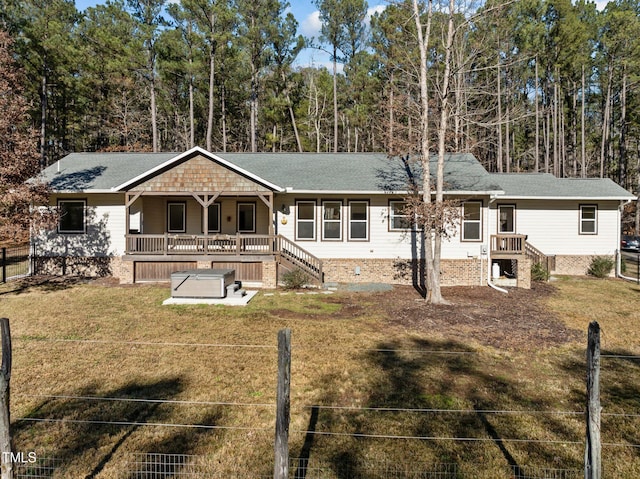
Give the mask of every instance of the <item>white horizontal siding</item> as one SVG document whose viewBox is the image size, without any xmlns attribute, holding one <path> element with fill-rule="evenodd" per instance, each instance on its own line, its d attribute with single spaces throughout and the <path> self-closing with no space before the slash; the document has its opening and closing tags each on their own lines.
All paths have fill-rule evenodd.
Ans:
<svg viewBox="0 0 640 479">
<path fill-rule="evenodd" d="M 516 204 L 515 221 L 516 232 L 528 236 L 527 241 L 542 252 L 548 255 L 612 255 L 618 247 L 618 233 L 620 226 L 618 207 L 619 203 L 615 201 L 607 201 L 591 202 L 587 201 L 531 200 L 519 200 L 517 201 L 496 203 L 492 205 L 492 217 L 495 221 L 490 226 L 492 234 L 497 234 L 497 214 L 496 209 L 498 204 Z M 597 205 L 597 234 L 579 234 L 580 205 Z"/>
<path fill-rule="evenodd" d="M 296 242 L 303 248 L 321 258 L 335 258 L 410 259 L 416 255 L 412 251 L 421 244 L 418 238 L 416 247 L 416 235 L 409 231 L 389 231 L 389 200 L 401 200 L 401 198 L 384 195 L 361 197 L 356 195 L 347 197 L 328 196 L 321 199 L 303 195 L 293 198 L 277 198 L 276 203 L 276 223 L 277 232 Z M 348 241 L 349 200 L 369 202 L 369 241 Z M 483 208 L 483 242 L 460 242 L 460 227 L 456 230 L 451 239 L 443 242 L 443 258 L 465 258 L 480 255 L 481 245 L 486 244 L 487 232 L 487 221 L 486 208 Z M 342 241 L 322 240 L 322 200 L 342 201 Z M 304 240 L 295 240 L 296 222 L 296 201 L 316 201 L 316 239 L 312 241 Z"/>
<path fill-rule="evenodd" d="M 59 234 L 56 229 L 48 231 L 42 231 L 34 237 L 34 241 L 38 255 L 53 256 L 98 257 L 123 255 L 125 248 L 126 211 L 123 194 L 75 195 L 77 196 L 66 195 L 52 198 L 51 205 L 56 205 L 58 199 L 83 199 L 87 201 L 86 216 L 86 234 Z"/>
</svg>

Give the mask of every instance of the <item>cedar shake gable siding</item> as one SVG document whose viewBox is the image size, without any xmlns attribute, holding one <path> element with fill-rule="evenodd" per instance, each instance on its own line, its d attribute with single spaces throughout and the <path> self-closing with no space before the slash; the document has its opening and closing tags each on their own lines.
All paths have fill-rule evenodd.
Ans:
<svg viewBox="0 0 640 479">
<path fill-rule="evenodd" d="M 172 165 L 166 171 L 162 171 L 143 182 L 131 187 L 128 191 L 137 192 L 234 192 L 240 193 L 265 192 L 271 191 L 264 186 L 257 183 L 228 168 L 202 156 L 198 155 L 177 165 Z"/>
</svg>

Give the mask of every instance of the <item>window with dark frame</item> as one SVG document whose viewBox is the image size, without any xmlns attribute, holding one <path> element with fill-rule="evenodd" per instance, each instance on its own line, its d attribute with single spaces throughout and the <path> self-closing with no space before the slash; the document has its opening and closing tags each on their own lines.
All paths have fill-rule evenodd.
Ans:
<svg viewBox="0 0 640 479">
<path fill-rule="evenodd" d="M 515 205 L 498 205 L 498 233 L 511 234 L 515 234 Z"/>
<path fill-rule="evenodd" d="M 368 202 L 364 201 L 349 201 L 349 232 L 348 239 L 354 241 L 368 241 L 369 224 Z"/>
<path fill-rule="evenodd" d="M 182 233 L 186 232 L 186 204 L 183 202 L 169 202 L 167 205 L 167 231 L 170 233 Z"/>
<path fill-rule="evenodd" d="M 478 201 L 469 201 L 463 203 L 462 232 L 462 241 L 482 241 L 482 202 Z"/>
<path fill-rule="evenodd" d="M 389 201 L 389 231 L 399 231 L 406 230 L 411 228 L 411 221 L 409 216 L 406 211 L 406 202 L 398 200 L 399 201 Z"/>
<path fill-rule="evenodd" d="M 580 205 L 580 220 L 579 233 L 587 235 L 593 235 L 597 234 L 597 205 Z"/>
<path fill-rule="evenodd" d="M 59 223 L 58 228 L 58 233 L 86 233 L 86 228 L 85 210 L 86 208 L 86 200 L 58 200 Z"/>
<path fill-rule="evenodd" d="M 220 222 L 220 203 L 212 203 L 208 208 L 208 213 L 207 211 L 208 218 L 207 223 L 208 221 L 208 233 L 218 233 L 221 231 Z"/>
<path fill-rule="evenodd" d="M 342 239 L 342 202 L 338 201 L 324 201 L 322 204 L 323 211 L 322 224 L 322 240 L 336 240 L 338 241 Z"/>
<path fill-rule="evenodd" d="M 255 209 L 256 207 L 255 203 L 237 203 L 237 229 L 239 233 L 256 233 L 255 213 Z"/>
<path fill-rule="evenodd" d="M 296 240 L 315 240 L 316 234 L 316 205 L 315 201 L 296 201 Z"/>
</svg>

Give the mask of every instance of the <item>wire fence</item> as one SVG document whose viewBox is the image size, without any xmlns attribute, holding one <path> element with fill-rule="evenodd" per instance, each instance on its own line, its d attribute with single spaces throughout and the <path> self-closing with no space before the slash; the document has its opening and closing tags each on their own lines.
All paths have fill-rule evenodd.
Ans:
<svg viewBox="0 0 640 479">
<path fill-rule="evenodd" d="M 1 282 L 5 282 L 30 275 L 32 271 L 32 258 L 30 245 L 26 244 L 17 246 L 0 248 L 0 278 Z"/>
<path fill-rule="evenodd" d="M 408 460 L 406 464 L 382 460 L 368 459 L 345 465 L 321 459 L 290 458 L 288 479 L 474 479 L 483 466 L 479 463 L 464 468 L 454 463 L 428 463 Z M 128 455 L 115 475 L 118 479 L 272 479 L 274 475 L 270 471 L 257 472 L 244 465 L 227 466 L 223 468 L 213 456 L 184 454 L 150 453 L 134 453 Z M 584 471 L 571 469 L 510 466 L 503 467 L 502 473 L 494 479 L 581 479 Z M 58 469 L 62 464 L 61 460 L 40 456 L 35 464 L 19 464 L 15 470 L 15 479 L 33 479 L 63 477 Z"/>
<path fill-rule="evenodd" d="M 61 459 L 44 456 L 40 456 L 36 455 L 33 459 L 30 457 L 25 458 L 24 460 L 15 464 L 14 475 L 15 479 L 41 479 L 54 477 L 57 470 L 59 470 L 63 463 Z"/>
<path fill-rule="evenodd" d="M 469 470 L 481 471 L 485 464 L 425 463 L 408 456 L 402 463 L 359 459 L 345 463 L 319 458 L 304 457 L 290 459 L 289 479 L 386 479 L 451 478 L 462 479 L 479 477 Z M 118 472 L 118 479 L 213 478 L 244 479 L 274 478 L 270 471 L 251 471 L 251 465 L 222 466 L 213 457 L 184 454 L 149 453 L 134 453 L 124 461 Z M 380 413 L 411 413 L 445 415 L 536 415 L 580 417 L 585 415 L 583 411 L 563 410 L 517 409 L 519 410 L 346 406 L 335 404 L 320 405 L 297 405 L 302 408 L 330 411 L 339 410 Z M 85 395 L 70 395 L 22 394 L 23 397 L 41 398 L 47 401 L 110 402 L 177 405 L 273 408 L 275 404 L 265 402 L 257 403 L 237 402 L 172 400 L 153 398 L 100 397 Z M 254 431 L 266 431 L 270 428 L 223 425 L 158 423 L 151 421 L 134 421 L 129 418 L 114 418 L 100 421 L 56 418 L 23 417 L 13 421 L 93 425 L 174 428 L 189 428 Z M 310 436 L 347 437 L 357 439 L 368 439 L 473 442 L 497 442 L 493 437 L 429 436 L 312 430 L 294 430 L 290 432 Z M 139 341 L 102 341 L 75 339 L 29 338 L 28 341 L 40 341 L 90 344 L 98 347 L 119 345 L 141 345 L 162 347 L 219 348 L 242 350 L 273 350 L 273 345 L 205 343 L 200 344 L 143 342 Z M 512 479 L 570 479 L 583 477 L 583 469 L 534 467 L 509 464 L 503 467 L 503 475 L 497 476 Z M 18 464 L 16 478 L 64 477 L 63 473 L 55 473 L 59 469 L 64 470 L 63 460 L 44 456 L 32 464 Z M 470 351 L 433 351 L 409 349 L 373 349 L 362 348 L 361 352 L 386 354 L 390 352 L 461 356 L 477 353 Z M 521 437 L 499 438 L 500 443 L 516 442 L 521 443 L 558 444 L 580 448 L 585 442 L 572 439 L 548 440 Z M 614 360 L 640 360 L 639 356 L 604 354 L 603 358 Z M 638 414 L 606 413 L 602 416 L 637 418 Z M 640 447 L 636 444 L 619 444 L 603 443 L 604 446 Z"/>
</svg>

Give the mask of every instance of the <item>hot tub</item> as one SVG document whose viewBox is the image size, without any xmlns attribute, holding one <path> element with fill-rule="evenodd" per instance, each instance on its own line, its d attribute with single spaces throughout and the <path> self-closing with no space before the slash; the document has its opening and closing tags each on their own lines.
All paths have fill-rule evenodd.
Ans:
<svg viewBox="0 0 640 479">
<path fill-rule="evenodd" d="M 222 298 L 226 297 L 227 287 L 234 284 L 235 280 L 235 270 L 231 269 L 196 269 L 192 270 L 177 271 L 171 274 L 171 294 L 173 298 Z"/>
</svg>

